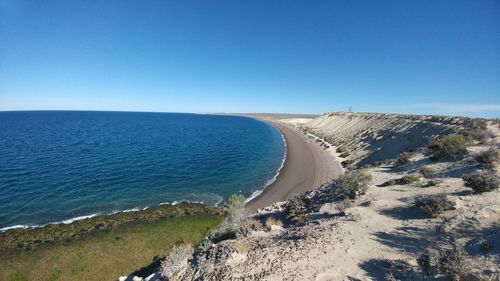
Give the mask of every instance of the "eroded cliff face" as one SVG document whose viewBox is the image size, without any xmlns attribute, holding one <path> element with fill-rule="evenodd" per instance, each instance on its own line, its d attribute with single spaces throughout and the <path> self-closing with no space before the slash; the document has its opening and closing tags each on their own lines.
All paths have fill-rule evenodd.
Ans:
<svg viewBox="0 0 500 281">
<path fill-rule="evenodd" d="M 451 117 L 406 115 L 391 114 L 336 112 L 325 114 L 300 125 L 305 130 L 321 137 L 336 147 L 342 158 L 346 159 L 348 164 L 357 163 L 359 167 L 379 161 L 396 158 L 402 152 L 415 150 L 426 145 L 431 138 L 437 135 L 449 133 L 461 129 L 471 121 L 467 118 Z"/>
</svg>

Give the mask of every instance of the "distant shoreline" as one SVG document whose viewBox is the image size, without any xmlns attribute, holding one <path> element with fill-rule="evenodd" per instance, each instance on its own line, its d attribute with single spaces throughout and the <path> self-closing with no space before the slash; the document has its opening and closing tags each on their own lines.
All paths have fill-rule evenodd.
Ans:
<svg viewBox="0 0 500 281">
<path fill-rule="evenodd" d="M 310 139 L 293 128 L 277 121 L 275 118 L 258 115 L 252 115 L 238 115 L 251 118 L 268 123 L 280 131 L 284 138 L 286 143 L 286 157 L 282 167 L 275 181 L 266 187 L 261 193 L 250 200 L 246 206 L 248 212 L 253 213 L 276 202 L 288 200 L 295 195 L 312 189 L 341 174 L 342 169 L 339 163 L 335 161 L 331 155 Z"/>
</svg>

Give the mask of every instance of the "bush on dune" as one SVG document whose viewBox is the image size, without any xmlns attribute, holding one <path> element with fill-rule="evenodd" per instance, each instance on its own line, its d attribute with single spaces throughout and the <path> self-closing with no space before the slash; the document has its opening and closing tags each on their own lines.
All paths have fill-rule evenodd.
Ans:
<svg viewBox="0 0 500 281">
<path fill-rule="evenodd" d="M 298 224 L 301 223 L 305 220 L 305 216 L 307 213 L 307 205 L 305 197 L 299 196 L 298 195 L 288 201 L 286 211 L 287 214 L 286 217 L 288 220 Z"/>
<path fill-rule="evenodd" d="M 475 155 L 474 154 L 474 159 L 482 166 L 490 169 L 494 168 L 499 158 L 499 154 L 498 150 L 494 148 L 489 148 L 491 149 L 486 150 Z"/>
<path fill-rule="evenodd" d="M 170 253 L 161 264 L 161 272 L 164 277 L 168 280 L 177 272 L 184 266 L 187 265 L 188 260 L 192 257 L 193 253 L 193 248 L 189 245 L 181 245 L 179 246 L 174 246 Z"/>
<path fill-rule="evenodd" d="M 416 206 L 422 210 L 427 216 L 434 218 L 443 212 L 449 210 L 453 210 L 455 206 L 455 203 L 447 199 L 446 194 L 435 194 L 437 195 L 432 195 L 416 199 Z"/>
<path fill-rule="evenodd" d="M 491 171 L 480 170 L 470 174 L 466 175 L 462 177 L 463 180 L 466 186 L 472 188 L 475 192 L 479 193 L 491 191 L 498 188 L 499 184 L 499 180 L 497 176 Z"/>
<path fill-rule="evenodd" d="M 447 158 L 456 159 L 461 157 L 467 154 L 467 146 L 471 143 L 471 139 L 466 137 L 462 135 L 455 134 L 446 135 L 440 136 L 434 139 L 429 143 L 428 147 L 432 154 L 431 159 L 434 160 L 446 159 Z"/>
<path fill-rule="evenodd" d="M 271 216 L 267 218 L 265 222 L 265 225 L 268 230 L 271 230 L 272 226 L 283 227 L 283 222 L 277 218 L 273 217 L 275 216 Z"/>
<path fill-rule="evenodd" d="M 494 134 L 487 128 L 487 122 L 484 120 L 474 120 L 469 124 L 468 128 L 462 130 L 460 133 L 483 144 L 487 143 L 491 138 L 494 138 Z"/>
<path fill-rule="evenodd" d="M 414 155 L 414 153 L 408 152 L 404 152 L 400 154 L 397 160 L 397 164 L 400 165 L 404 165 L 412 161 L 411 160 L 411 159 Z"/>
<path fill-rule="evenodd" d="M 436 172 L 437 171 L 433 168 L 425 166 L 426 167 L 423 167 L 419 170 L 420 174 L 421 174 L 427 179 L 433 176 Z"/>
<path fill-rule="evenodd" d="M 230 216 L 235 214 L 244 208 L 245 204 L 245 197 L 242 195 L 231 195 L 225 202 L 223 208 L 225 214 Z"/>
<path fill-rule="evenodd" d="M 346 173 L 342 175 L 338 178 L 332 181 L 331 188 L 340 188 L 349 199 L 354 199 L 360 195 L 365 194 L 368 188 L 368 184 L 371 180 L 371 175 L 360 171 L 352 171 Z"/>
</svg>

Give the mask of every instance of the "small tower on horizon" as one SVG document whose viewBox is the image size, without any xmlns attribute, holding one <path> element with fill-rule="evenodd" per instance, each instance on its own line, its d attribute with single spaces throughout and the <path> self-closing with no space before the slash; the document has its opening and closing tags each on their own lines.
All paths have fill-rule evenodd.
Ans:
<svg viewBox="0 0 500 281">
<path fill-rule="evenodd" d="M 349 106 L 348 112 L 352 112 L 352 108 L 353 107 Z"/>
</svg>

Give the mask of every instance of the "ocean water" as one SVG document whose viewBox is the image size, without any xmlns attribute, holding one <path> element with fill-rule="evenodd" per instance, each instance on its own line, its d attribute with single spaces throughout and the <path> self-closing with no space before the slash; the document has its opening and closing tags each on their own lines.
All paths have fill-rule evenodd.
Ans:
<svg viewBox="0 0 500 281">
<path fill-rule="evenodd" d="M 34 226 L 77 219 L 98 214 L 141 209 L 162 204 L 186 201 L 216 205 L 229 195 L 241 192 L 248 198 L 272 182 L 282 164 L 287 148 L 279 131 L 268 124 L 244 117 L 164 113 L 63 111 L 26 111 L 22 112 L 0 112 L 0 228 L 4 229 L 15 226 Z"/>
</svg>

